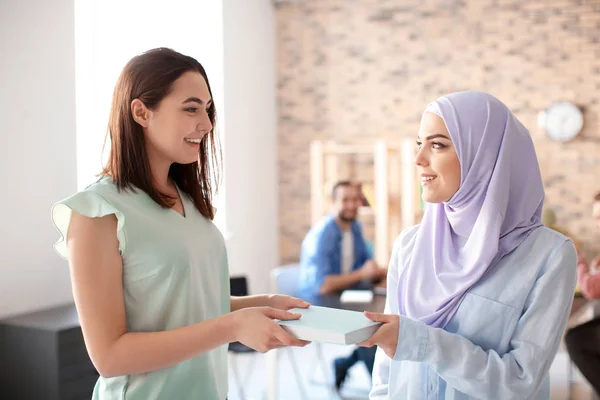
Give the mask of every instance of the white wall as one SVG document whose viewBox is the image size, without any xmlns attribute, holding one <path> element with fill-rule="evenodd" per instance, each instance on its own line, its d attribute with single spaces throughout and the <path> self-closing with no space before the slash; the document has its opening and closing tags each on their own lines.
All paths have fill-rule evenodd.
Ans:
<svg viewBox="0 0 600 400">
<path fill-rule="evenodd" d="M 247 274 L 250 282 L 250 289 L 252 293 L 264 292 L 269 289 L 268 273 L 279 261 L 277 182 L 276 107 L 276 81 L 275 22 L 272 0 L 223 0 L 225 124 L 225 178 L 227 182 L 226 208 L 227 212 L 227 228 L 233 234 L 228 248 L 231 274 Z"/>
<path fill-rule="evenodd" d="M 0 136 L 1 142 L 0 169 L 2 176 L 0 187 L 0 209 L 2 213 L 0 228 L 0 318 L 6 316 L 68 302 L 72 300 L 67 264 L 52 250 L 58 235 L 51 223 L 50 210 L 53 203 L 76 191 L 75 120 L 74 32 L 73 0 L 32 0 L 26 1 L 0 0 Z"/>
<path fill-rule="evenodd" d="M 167 2 L 149 2 L 145 0 L 77 0 L 75 10 L 76 22 L 77 102 L 77 152 L 80 156 L 78 162 L 78 185 L 81 190 L 95 180 L 103 164 L 101 158 L 114 86 L 125 64 L 134 56 L 150 49 L 160 47 L 168 47 L 197 59 L 205 68 L 209 78 L 217 110 L 223 109 L 223 53 L 222 32 L 222 8 L 217 0 L 171 0 Z M 222 126 L 218 125 L 216 130 L 221 130 Z M 108 154 L 108 146 L 104 155 Z"/>
<path fill-rule="evenodd" d="M 76 11 L 73 0 L 30 0 L 26 2 L 0 0 L 0 134 L 1 144 L 0 169 L 3 173 L 0 197 L 0 208 L 3 212 L 0 230 L 0 317 L 41 309 L 72 301 L 67 263 L 56 255 L 52 247 L 59 237 L 50 220 L 50 210 L 53 203 L 71 194 L 91 181 L 101 165 L 100 150 L 105 131 L 108 109 L 103 100 L 110 97 L 113 85 L 107 80 L 114 79 L 131 54 L 151 47 L 170 46 L 197 58 L 207 69 L 215 94 L 222 130 L 227 132 L 224 141 L 227 225 L 224 230 L 233 234 L 228 243 L 231 273 L 249 275 L 252 293 L 268 291 L 268 273 L 277 263 L 279 256 L 277 210 L 275 22 L 270 0 L 225 0 L 220 8 L 214 0 L 203 0 L 192 3 L 174 0 L 153 11 L 145 7 L 137 7 L 138 18 L 131 26 L 143 35 L 136 34 L 136 42 L 123 50 L 110 47 L 111 41 L 98 44 L 99 35 L 112 31 L 113 45 L 120 41 L 115 23 L 99 25 L 97 16 L 108 12 L 111 2 L 78 1 Z M 77 23 L 80 35 L 92 35 L 87 43 L 79 34 L 75 43 L 75 11 L 79 17 L 92 17 L 88 25 Z M 147 29 L 163 25 L 158 21 L 178 21 L 178 25 L 165 30 Z M 103 68 L 105 80 L 91 84 L 88 79 Z M 90 45 L 100 46 L 95 56 L 88 59 Z M 80 85 L 77 92 L 78 115 L 76 136 L 76 78 Z M 77 46 L 78 52 L 76 77 L 74 52 Z M 111 61 L 101 59 L 102 54 L 111 56 Z M 76 137 L 80 156 L 76 158 Z"/>
</svg>

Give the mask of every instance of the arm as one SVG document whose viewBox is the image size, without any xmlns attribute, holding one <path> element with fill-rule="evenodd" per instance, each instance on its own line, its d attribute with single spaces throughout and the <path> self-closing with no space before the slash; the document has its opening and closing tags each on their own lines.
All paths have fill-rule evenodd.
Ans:
<svg viewBox="0 0 600 400">
<path fill-rule="evenodd" d="M 572 242 L 565 242 L 550 255 L 547 265 L 539 277 L 527 300 L 525 310 L 521 316 L 510 342 L 510 352 L 501 355 L 491 349 L 487 351 L 462 336 L 431 327 L 404 317 L 400 317 L 399 337 L 394 359 L 427 363 L 452 387 L 470 396 L 485 398 L 518 399 L 528 398 L 538 389 L 549 369 L 561 340 L 570 310 L 575 280 L 574 269 L 577 257 Z"/>
<path fill-rule="evenodd" d="M 357 270 L 347 274 L 340 274 L 333 271 L 331 260 L 331 255 L 334 250 L 334 233 L 330 227 L 326 227 L 318 233 L 311 232 L 302 247 L 302 258 L 305 262 L 311 277 L 311 286 L 315 292 L 322 294 L 327 294 L 345 289 L 359 282 L 363 279 L 362 273 Z"/>
<path fill-rule="evenodd" d="M 600 272 L 592 276 L 589 272 L 589 266 L 584 262 L 580 262 L 577 269 L 578 280 L 581 290 L 585 297 L 589 299 L 593 299 L 600 298 Z M 600 264 L 600 256 L 592 261 L 593 266 Z"/>
<path fill-rule="evenodd" d="M 231 296 L 230 299 L 231 312 L 245 308 L 254 307 L 258 307 L 269 306 L 269 295 L 255 295 L 251 296 Z"/>
<path fill-rule="evenodd" d="M 102 376 L 107 377 L 142 373 L 167 368 L 197 355 L 236 340 L 252 341 L 261 350 L 295 342 L 273 321 L 264 317 L 262 322 L 258 312 L 270 318 L 288 318 L 293 314 L 271 309 L 250 310 L 251 314 L 231 313 L 193 325 L 162 332 L 127 332 L 122 280 L 123 269 L 117 236 L 117 219 L 114 214 L 98 218 L 88 218 L 73 211 L 68 232 L 67 245 L 74 297 L 85 341 L 91 360 Z M 254 318 L 252 333 L 241 325 Z"/>
<path fill-rule="evenodd" d="M 349 273 L 337 275 L 327 275 L 324 280 L 321 286 L 320 291 L 321 294 L 327 294 L 335 292 L 346 289 L 356 284 L 365 278 L 364 273 L 363 268 L 356 270 Z"/>
<path fill-rule="evenodd" d="M 274 294 L 268 294 L 266 295 L 240 296 L 231 296 L 230 300 L 231 310 L 234 311 L 246 308 L 259 307 L 269 307 L 282 310 L 288 310 L 292 308 L 309 308 L 309 303 L 298 298 L 284 295 Z"/>
</svg>

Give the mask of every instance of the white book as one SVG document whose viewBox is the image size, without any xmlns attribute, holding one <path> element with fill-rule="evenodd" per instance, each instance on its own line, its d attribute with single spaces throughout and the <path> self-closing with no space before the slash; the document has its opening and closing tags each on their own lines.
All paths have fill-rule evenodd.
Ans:
<svg viewBox="0 0 600 400">
<path fill-rule="evenodd" d="M 283 328 L 294 336 L 302 340 L 347 345 L 357 343 L 367 339 L 371 337 L 382 323 L 371 321 L 361 312 L 315 306 L 311 306 L 306 309 L 296 308 L 289 311 L 291 312 L 303 314 L 299 320 L 277 321 Z"/>
</svg>

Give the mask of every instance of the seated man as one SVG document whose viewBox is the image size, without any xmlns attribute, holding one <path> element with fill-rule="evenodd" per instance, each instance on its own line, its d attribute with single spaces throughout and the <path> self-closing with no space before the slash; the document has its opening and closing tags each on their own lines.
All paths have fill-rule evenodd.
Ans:
<svg viewBox="0 0 600 400">
<path fill-rule="evenodd" d="M 312 228 L 303 241 L 301 255 L 302 273 L 298 289 L 300 297 L 309 298 L 316 295 L 337 292 L 354 287 L 362 281 L 376 282 L 386 278 L 386 269 L 380 267 L 372 260 L 363 237 L 360 225 L 356 219 L 361 201 L 361 193 L 357 186 L 348 181 L 342 181 L 335 184 L 332 191 L 333 214 L 325 217 Z M 357 348 L 349 357 L 336 359 L 334 363 L 336 388 L 339 389 L 346 377 L 348 369 L 359 360 L 364 362 L 370 374 L 372 373 L 375 353 L 375 347 L 371 348 Z"/>
<path fill-rule="evenodd" d="M 597 396 L 600 396 L 600 319 L 598 317 L 590 321 L 571 329 L 566 333 L 565 340 L 570 357 L 595 390 Z M 580 260 L 578 264 L 578 283 L 584 296 L 589 299 L 600 299 L 600 256 L 598 256 L 588 265 L 584 260 Z M 593 218 L 597 228 L 600 232 L 600 192 L 595 197 L 593 207 Z"/>
</svg>

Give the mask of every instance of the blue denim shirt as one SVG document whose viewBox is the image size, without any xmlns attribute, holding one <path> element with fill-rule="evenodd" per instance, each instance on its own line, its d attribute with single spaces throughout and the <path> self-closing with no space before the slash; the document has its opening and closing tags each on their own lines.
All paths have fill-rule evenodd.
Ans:
<svg viewBox="0 0 600 400">
<path fill-rule="evenodd" d="M 543 226 L 534 231 L 512 252 L 507 255 L 468 291 L 455 314 L 444 329 L 434 328 L 404 316 L 400 317 L 398 340 L 395 356 L 391 360 L 381 349 L 377 350 L 373 375 L 373 388 L 370 394 L 371 399 L 439 400 L 443 399 L 462 400 L 481 399 L 496 400 L 546 400 L 550 399 L 549 369 L 560 344 L 572 303 L 576 279 L 577 256 L 573 243 L 562 235 Z M 411 252 L 416 228 L 410 228 L 397 239 L 388 270 L 386 313 L 398 314 L 398 284 L 399 268 L 403 268 L 405 259 Z M 419 296 L 419 288 L 414 287 L 414 295 Z"/>
<path fill-rule="evenodd" d="M 342 232 L 333 215 L 329 215 L 317 223 L 309 232 L 302 243 L 300 262 L 302 267 L 302 271 L 298 288 L 298 297 L 310 297 L 318 294 L 325 279 L 328 275 L 341 275 L 342 241 Z M 354 256 L 353 270 L 360 268 L 370 257 L 360 224 L 355 220 L 352 224 L 351 229 L 353 238 Z"/>
</svg>

